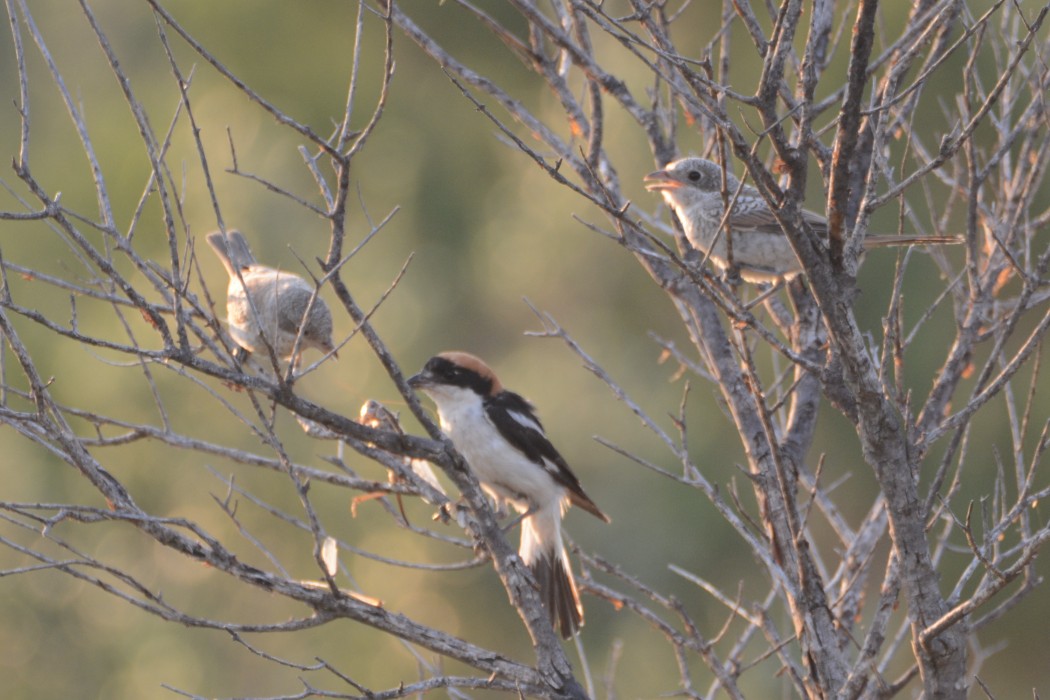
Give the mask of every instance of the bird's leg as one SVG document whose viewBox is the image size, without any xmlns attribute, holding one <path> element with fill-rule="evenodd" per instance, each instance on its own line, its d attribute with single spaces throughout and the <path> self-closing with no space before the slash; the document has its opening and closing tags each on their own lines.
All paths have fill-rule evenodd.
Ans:
<svg viewBox="0 0 1050 700">
<path fill-rule="evenodd" d="M 723 279 L 724 283 L 734 289 L 739 286 L 742 282 L 740 274 L 740 265 L 734 262 L 723 270 Z"/>
<path fill-rule="evenodd" d="M 501 529 L 503 529 L 504 534 L 509 533 L 512 529 L 539 510 L 538 506 L 531 505 L 525 512 L 520 513 Z"/>
</svg>

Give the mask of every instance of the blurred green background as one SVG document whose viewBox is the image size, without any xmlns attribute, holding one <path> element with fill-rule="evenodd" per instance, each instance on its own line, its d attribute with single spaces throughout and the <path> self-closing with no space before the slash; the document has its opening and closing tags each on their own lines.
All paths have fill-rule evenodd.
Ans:
<svg viewBox="0 0 1050 700">
<path fill-rule="evenodd" d="M 599 435 L 676 473 L 680 470 L 655 439 L 561 341 L 523 335 L 542 327 L 524 299 L 552 315 L 665 430 L 672 433 L 685 382 L 651 335 L 689 347 L 672 304 L 623 250 L 572 218 L 605 225 L 603 217 L 502 141 L 496 129 L 404 35 L 394 33 L 396 71 L 381 124 L 354 163 L 349 246 L 395 209 L 393 218 L 345 269 L 344 277 L 362 307 L 373 305 L 413 254 L 405 279 L 373 318 L 375 326 L 407 373 L 440 350 L 462 348 L 485 357 L 509 387 L 528 395 L 591 496 L 614 520 L 607 526 L 576 512 L 566 518 L 572 540 L 658 590 L 679 597 L 709 637 L 717 634 L 729 613 L 711 598 L 667 569 L 669 563 L 697 572 L 732 594 L 761 595 L 767 584 L 747 550 L 702 496 L 641 469 L 592 440 Z M 324 674 L 292 671 L 263 660 L 218 631 L 166 623 L 57 570 L 0 578 L 0 695 L 6 698 L 115 698 L 174 697 L 163 685 L 206 696 L 269 696 L 299 692 L 298 674 L 325 688 L 348 690 Z M 356 3 L 323 1 L 225 0 L 217 3 L 170 2 L 168 8 L 194 37 L 266 100 L 325 135 L 343 114 L 352 56 Z M 168 31 L 181 71 L 193 73 L 190 94 L 224 221 L 245 232 L 260 260 L 294 270 L 326 253 L 329 231 L 323 218 L 230 172 L 232 138 L 240 167 L 318 204 L 317 189 L 297 149 L 305 140 L 254 105 Z M 149 441 L 93 452 L 150 513 L 198 521 L 252 563 L 269 568 L 269 561 L 241 536 L 211 498 L 227 493 L 226 477 L 266 502 L 301 517 L 301 509 L 285 475 Z M 146 187 L 149 164 L 130 110 L 79 6 L 41 2 L 29 8 L 90 130 L 119 228 L 126 231 Z M 344 549 L 343 562 L 362 591 L 383 598 L 388 607 L 529 663 L 530 645 L 490 566 L 446 573 L 394 568 Z M 305 615 L 307 611 L 166 552 L 127 525 L 59 525 L 54 534 L 102 561 L 124 567 L 190 615 L 261 624 Z M 15 324 L 58 400 L 85 410 L 159 426 L 162 413 L 141 370 L 124 357 L 59 339 L 23 318 Z M 654 697 L 678 690 L 678 669 L 660 636 L 633 616 L 586 596 L 587 622 L 582 638 L 596 677 L 611 676 L 618 697 Z M 31 167 L 35 176 L 68 207 L 97 219 L 96 194 L 80 143 L 39 52 L 23 30 L 30 75 Z M 416 678 L 416 661 L 399 643 L 360 625 L 340 621 L 315 630 L 247 638 L 261 650 L 306 666 L 322 658 L 375 690 Z M 165 134 L 178 104 L 178 90 L 148 5 L 108 0 L 91 5 L 159 136 Z M 568 133 L 547 90 L 455 3 L 419 2 L 403 7 L 451 51 Z M 983 646 L 998 650 L 979 671 L 1002 698 L 1049 692 L 1045 590 L 979 634 Z M 394 526 L 377 503 L 362 504 L 351 519 L 348 492 L 316 484 L 310 493 L 332 535 L 361 550 L 419 563 L 468 560 L 469 550 L 415 537 Z M 81 477 L 45 449 L 0 427 L 0 476 L 4 501 L 104 505 Z M 367 397 L 400 411 L 402 401 L 362 338 L 357 338 L 297 387 L 304 396 L 351 417 Z M 255 435 L 212 395 L 166 368 L 152 368 L 172 429 L 235 448 L 265 452 Z M 210 294 L 224 296 L 225 273 L 199 238 L 218 225 L 184 114 L 174 130 L 167 162 Z M 694 379 L 687 407 L 692 452 L 710 480 L 744 490 L 739 443 L 712 386 Z M 870 504 L 875 485 L 846 420 L 827 409 L 810 459 L 826 454 L 827 483 L 841 481 L 835 496 L 855 526 Z M 63 240 L 41 224 L 0 222 L 3 260 L 66 279 L 84 280 L 84 271 Z M 296 578 L 317 578 L 309 537 L 240 497 L 238 515 Z M 655 167 L 642 134 L 614 107 L 608 113 L 606 143 L 636 206 L 657 209 L 640 178 Z M 0 33 L 0 156 L 11 160 L 19 149 L 18 81 L 10 32 Z M 383 39 L 380 23 L 366 16 L 354 125 L 363 126 L 378 95 Z M 991 491 L 995 450 L 1010 451 L 1006 428 L 991 421 L 975 429 L 971 461 L 988 469 L 967 474 L 963 488 L 976 499 Z M 860 320 L 878 337 L 894 261 L 891 254 L 869 260 L 861 273 Z M 73 315 L 69 293 L 35 280 L 8 275 L 14 300 L 66 323 Z M 279 411 L 276 429 L 292 459 L 320 468 L 335 447 L 305 437 L 291 418 Z M 166 265 L 167 247 L 154 194 L 135 227 L 139 253 Z M 111 306 L 78 298 L 75 312 L 83 330 L 125 338 Z M 936 293 L 933 265 L 918 255 L 910 276 L 915 320 Z M 768 674 L 750 674 L 742 685 L 751 697 L 782 697 L 787 687 L 767 660 Z M 718 24 L 716 3 L 690 8 L 695 26 L 709 28 L 680 48 L 697 51 Z M 909 381 L 920 393 L 928 386 L 939 355 L 911 358 Z M 5 541 L 57 552 L 34 532 L 5 523 L 0 528 Z M 759 67 L 740 37 L 734 77 L 750 87 Z M 7 169 L 0 209 L 17 212 L 27 191 Z M 945 553 L 946 591 L 970 556 L 961 551 Z M 0 569 L 31 566 L 29 557 L 0 546 Z M 351 453 L 346 462 L 364 476 L 382 479 L 384 470 Z M 945 314 L 926 331 L 932 344 L 952 333 L 951 317 Z M 202 380 L 239 410 L 251 412 L 246 398 Z M 126 320 L 142 343 L 157 343 L 136 314 Z M 12 357 L 6 354 L 4 381 L 24 386 Z M 408 503 L 412 523 L 428 524 L 429 507 Z M 519 26 L 502 2 L 483 2 L 486 10 Z M 681 148 L 699 150 L 700 138 L 685 128 Z M 351 319 L 336 312 L 336 335 L 352 332 Z M 460 536 L 457 526 L 432 526 L 441 535 Z M 610 667 L 616 643 L 622 643 L 623 659 Z M 624 74 L 645 81 L 625 63 Z"/>
</svg>

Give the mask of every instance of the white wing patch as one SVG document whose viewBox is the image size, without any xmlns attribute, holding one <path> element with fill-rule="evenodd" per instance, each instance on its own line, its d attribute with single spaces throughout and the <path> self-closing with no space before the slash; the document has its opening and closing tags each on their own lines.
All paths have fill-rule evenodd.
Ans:
<svg viewBox="0 0 1050 700">
<path fill-rule="evenodd" d="M 542 428 L 536 420 L 530 416 L 516 411 L 507 411 L 507 414 L 518 423 L 527 428 L 534 430 L 542 435 L 544 434 Z"/>
</svg>

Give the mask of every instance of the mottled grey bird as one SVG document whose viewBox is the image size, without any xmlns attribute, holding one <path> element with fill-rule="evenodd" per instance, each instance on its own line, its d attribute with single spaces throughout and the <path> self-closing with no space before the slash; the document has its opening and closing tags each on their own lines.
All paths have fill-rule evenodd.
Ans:
<svg viewBox="0 0 1050 700">
<path fill-rule="evenodd" d="M 794 277 L 801 273 L 801 265 L 779 223 L 760 193 L 753 187 L 745 185 L 736 199 L 726 225 L 720 229 L 725 211 L 722 189 L 722 167 L 712 161 L 697 157 L 688 157 L 669 163 L 664 169 L 645 175 L 646 188 L 651 191 L 659 191 L 676 214 L 690 243 L 722 270 L 730 266 L 725 227 L 731 230 L 731 262 L 738 267 L 741 277 L 748 282 L 773 282 Z M 865 248 L 906 245 L 961 243 L 962 239 L 956 236 L 906 236 L 868 235 L 864 241 Z M 815 212 L 803 210 L 802 215 L 809 227 L 819 235 L 827 237 L 827 219 Z M 730 202 L 741 182 L 728 170 L 726 177 Z"/>
<path fill-rule="evenodd" d="M 266 345 L 270 344 L 277 358 L 291 360 L 301 323 L 303 327 L 295 359 L 296 364 L 303 350 L 313 347 L 324 353 L 335 353 L 332 338 L 332 315 L 326 303 L 319 297 L 314 298 L 314 285 L 296 274 L 257 264 L 244 236 L 239 231 L 219 232 L 207 234 L 206 239 L 221 260 L 229 275 L 227 295 L 227 321 L 230 334 L 236 344 L 249 353 L 267 354 Z"/>
</svg>

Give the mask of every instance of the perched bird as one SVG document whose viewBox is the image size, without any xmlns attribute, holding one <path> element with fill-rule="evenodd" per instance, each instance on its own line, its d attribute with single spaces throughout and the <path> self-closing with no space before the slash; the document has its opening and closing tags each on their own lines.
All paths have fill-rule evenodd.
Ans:
<svg viewBox="0 0 1050 700">
<path fill-rule="evenodd" d="M 759 191 L 747 184 L 742 188 L 724 225 L 722 221 L 725 211 L 722 189 L 722 167 L 712 161 L 697 157 L 688 157 L 669 163 L 664 169 L 646 175 L 644 180 L 649 191 L 659 191 L 677 216 L 690 243 L 722 270 L 729 268 L 731 263 L 739 268 L 740 276 L 747 282 L 773 282 L 794 277 L 801 273 L 801 265 L 786 235 Z M 868 235 L 864 241 L 865 248 L 902 245 L 959 243 L 962 239 L 956 236 L 904 236 Z M 802 216 L 811 229 L 820 236 L 827 237 L 827 219 L 814 212 L 803 209 Z M 741 182 L 730 172 L 726 170 L 726 186 L 731 203 Z M 726 227 L 731 233 L 731 262 L 727 248 Z"/>
<path fill-rule="evenodd" d="M 269 343 L 278 359 L 297 361 L 303 350 L 313 347 L 324 353 L 335 353 L 332 337 L 332 314 L 323 299 L 314 296 L 315 286 L 296 274 L 257 264 L 243 235 L 239 231 L 215 232 L 207 234 L 206 239 L 224 265 L 230 277 L 227 293 L 227 321 L 230 334 L 237 345 L 248 353 L 266 354 Z M 296 357 L 292 357 L 301 324 L 302 330 Z"/>
<path fill-rule="evenodd" d="M 561 537 L 561 522 L 564 511 L 570 504 L 578 506 L 605 522 L 610 520 L 587 495 L 566 462 L 548 439 L 532 405 L 520 395 L 504 389 L 492 370 L 478 358 L 465 352 L 445 352 L 431 358 L 420 372 L 408 380 L 409 385 L 427 394 L 437 405 L 441 427 L 474 472 L 485 491 L 499 503 L 507 502 L 523 515 L 519 554 L 539 583 L 541 596 L 553 624 L 566 639 L 574 635 L 583 624 L 583 609 Z"/>
</svg>

